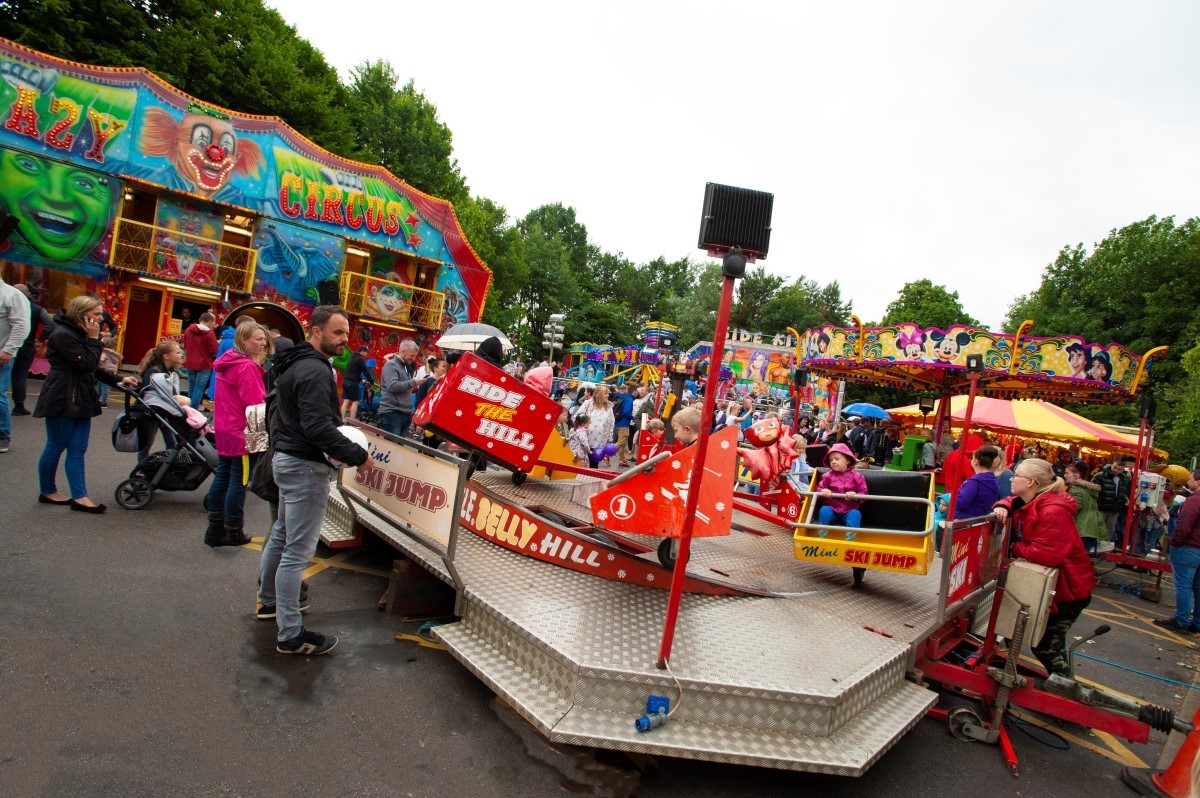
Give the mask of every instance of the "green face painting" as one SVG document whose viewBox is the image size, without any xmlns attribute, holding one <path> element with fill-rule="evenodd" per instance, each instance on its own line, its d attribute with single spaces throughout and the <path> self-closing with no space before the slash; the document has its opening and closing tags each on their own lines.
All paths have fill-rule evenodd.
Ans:
<svg viewBox="0 0 1200 798">
<path fill-rule="evenodd" d="M 20 218 L 20 234 L 38 253 L 51 260 L 68 261 L 79 259 L 95 246 L 107 229 L 116 197 L 115 180 L 74 166 L 59 163 L 24 153 L 0 150 L 0 205 Z"/>
</svg>

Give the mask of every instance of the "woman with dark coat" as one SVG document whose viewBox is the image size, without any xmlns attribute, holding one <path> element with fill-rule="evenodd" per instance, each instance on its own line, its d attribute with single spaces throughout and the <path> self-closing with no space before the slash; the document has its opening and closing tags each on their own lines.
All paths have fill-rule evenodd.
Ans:
<svg viewBox="0 0 1200 798">
<path fill-rule="evenodd" d="M 1003 522 L 1012 516 L 1011 555 L 1058 571 L 1054 600 L 1043 636 L 1031 649 L 1048 672 L 1066 675 L 1068 671 L 1066 636 L 1071 626 L 1089 604 L 1096 581 L 1094 569 L 1075 524 L 1076 500 L 1064 492 L 1064 482 L 1054 474 L 1050 463 L 1040 458 L 1022 459 L 1015 470 L 1012 481 L 1013 496 L 997 502 L 994 509 L 997 517 Z"/>
<path fill-rule="evenodd" d="M 128 386 L 136 385 L 137 379 L 130 376 L 121 381 L 114 375 L 98 369 L 102 347 L 99 337 L 104 310 L 99 299 L 85 295 L 74 298 L 56 317 L 56 325 L 48 340 L 46 355 L 51 366 L 32 416 L 45 419 L 46 443 L 38 464 L 40 491 L 38 501 L 46 504 L 69 505 L 72 510 L 93 513 L 104 513 L 106 506 L 89 499 L 86 486 L 84 456 L 88 447 L 91 419 L 102 412 L 96 385 L 97 379 L 113 387 L 120 382 Z M 69 497 L 58 491 L 56 482 L 59 463 L 64 450 L 67 454 L 65 469 L 70 489 Z"/>
</svg>

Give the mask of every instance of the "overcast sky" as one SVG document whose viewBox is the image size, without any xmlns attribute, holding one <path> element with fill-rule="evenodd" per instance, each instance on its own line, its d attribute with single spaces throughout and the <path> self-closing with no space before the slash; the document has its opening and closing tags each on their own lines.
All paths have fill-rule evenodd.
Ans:
<svg viewBox="0 0 1200 798">
<path fill-rule="evenodd" d="M 574 208 L 594 244 L 640 263 L 654 258 L 705 257 L 696 248 L 705 182 L 718 182 L 774 193 L 773 234 L 765 266 L 789 279 L 808 276 L 823 284 L 837 279 L 863 321 L 878 320 L 904 283 L 927 277 L 959 294 L 967 312 L 996 329 L 1013 297 L 1037 287 L 1042 270 L 1065 244 L 1091 247 L 1110 231 L 1153 214 L 1184 220 L 1200 213 L 1200 2 L 1170 2 L 715 2 L 697 1 L 387 3 L 362 0 L 274 0 L 273 5 L 347 78 L 351 67 L 368 59 L 386 58 L 434 104 L 454 135 L 454 154 L 472 191 L 504 205 L 515 220 L 541 204 L 559 202 Z"/>
</svg>

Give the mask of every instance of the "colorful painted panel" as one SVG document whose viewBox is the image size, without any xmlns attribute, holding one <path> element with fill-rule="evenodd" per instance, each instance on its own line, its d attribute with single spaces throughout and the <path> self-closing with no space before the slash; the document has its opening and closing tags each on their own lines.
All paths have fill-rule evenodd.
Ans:
<svg viewBox="0 0 1200 798">
<path fill-rule="evenodd" d="M 965 373 L 968 354 L 979 354 L 987 374 L 1031 381 L 1051 381 L 1060 386 L 1077 385 L 1081 390 L 1110 389 L 1131 393 L 1140 358 L 1120 345 L 1090 343 L 1077 336 L 1039 337 L 1021 336 L 1014 365 L 1014 336 L 955 324 L 947 330 L 905 324 L 896 326 L 864 328 L 862 332 L 862 372 L 876 367 L 895 377 L 882 381 L 901 385 L 911 376 L 917 386 L 930 386 L 935 377 L 921 377 L 940 369 Z M 858 360 L 858 329 L 826 326 L 805 331 L 803 347 L 805 365 L 810 368 L 853 367 Z"/>
<path fill-rule="evenodd" d="M 319 300 L 318 284 L 327 281 L 336 281 L 345 257 L 345 239 L 282 222 L 263 221 L 253 237 L 253 247 L 258 251 L 253 295 L 271 302 L 281 299 L 316 304 Z"/>
<path fill-rule="evenodd" d="M 772 395 L 782 399 L 790 394 L 791 367 L 794 357 L 791 350 L 776 348 L 772 345 L 760 344 L 750 347 L 726 341 L 719 377 L 719 383 L 722 387 L 719 397 L 724 398 L 726 391 L 736 385 L 738 390 L 751 392 L 756 395 Z M 688 354 L 692 360 L 708 360 L 713 349 L 710 344 L 704 343 L 692 348 Z"/>
<path fill-rule="evenodd" d="M 219 263 L 219 245 L 224 221 L 223 216 L 217 209 L 199 202 L 180 198 L 175 200 L 165 197 L 160 199 L 156 211 L 155 252 L 150 271 L 153 276 L 170 280 L 180 280 L 194 284 L 213 284 Z"/>
<path fill-rule="evenodd" d="M 0 145 L 61 164 L 131 178 L 207 201 L 229 205 L 279 220 L 291 219 L 336 237 L 343 236 L 444 264 L 462 307 L 449 313 L 457 321 L 478 320 L 492 274 L 465 241 L 450 203 L 420 194 L 381 168 L 335 158 L 296 134 L 276 118 L 233 114 L 198 103 L 142 70 L 98 68 L 62 61 L 0 39 L 0 119 Z M 72 251 L 40 255 L 45 266 L 80 261 L 80 242 L 89 240 L 81 234 L 68 237 Z M 68 227 L 75 222 L 70 214 L 60 213 L 56 225 Z M 67 193 L 82 193 L 64 176 Z M 114 196 L 118 186 L 106 186 Z M 69 200 L 80 205 L 86 198 Z"/>
<path fill-rule="evenodd" d="M 119 200 L 119 181 L 107 175 L 78 166 L 11 149 L 0 149 L 0 209 L 17 216 L 20 220 L 18 230 L 0 245 L 0 258 L 36 266 L 49 266 L 99 279 L 104 275 L 112 242 L 112 226 Z"/>
</svg>

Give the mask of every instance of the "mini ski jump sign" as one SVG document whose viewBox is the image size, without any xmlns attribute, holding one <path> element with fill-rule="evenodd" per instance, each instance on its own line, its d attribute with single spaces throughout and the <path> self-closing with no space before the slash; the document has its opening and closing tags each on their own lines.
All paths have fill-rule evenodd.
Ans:
<svg viewBox="0 0 1200 798">
<path fill-rule="evenodd" d="M 615 480 L 605 489 L 589 499 L 595 525 L 609 530 L 662 537 L 679 537 L 685 515 L 689 479 L 698 448 L 690 445 L 649 468 L 623 479 Z M 725 536 L 730 533 L 733 508 L 733 495 L 738 458 L 737 427 L 727 427 L 709 438 L 701 474 L 693 537 Z"/>
</svg>

